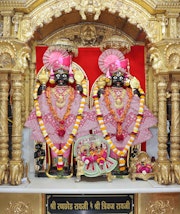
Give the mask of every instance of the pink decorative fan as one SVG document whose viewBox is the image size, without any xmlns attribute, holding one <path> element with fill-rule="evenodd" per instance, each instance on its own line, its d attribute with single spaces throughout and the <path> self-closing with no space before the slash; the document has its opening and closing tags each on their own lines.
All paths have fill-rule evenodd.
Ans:
<svg viewBox="0 0 180 214">
<path fill-rule="evenodd" d="M 108 76 L 112 75 L 112 73 L 113 73 L 119 69 L 122 71 L 126 72 L 126 71 L 128 64 L 128 59 L 125 59 L 124 55 L 119 50 L 115 49 L 107 49 L 101 54 L 98 60 L 99 67 L 103 73 L 104 73 Z"/>
<path fill-rule="evenodd" d="M 59 68 L 63 68 L 67 70 L 68 70 L 71 63 L 71 58 L 67 51 L 62 49 L 59 49 L 59 51 L 56 47 L 56 49 L 48 48 L 44 54 L 43 58 L 43 62 L 44 64 L 47 68 L 47 69 L 55 71 L 59 69 Z"/>
</svg>

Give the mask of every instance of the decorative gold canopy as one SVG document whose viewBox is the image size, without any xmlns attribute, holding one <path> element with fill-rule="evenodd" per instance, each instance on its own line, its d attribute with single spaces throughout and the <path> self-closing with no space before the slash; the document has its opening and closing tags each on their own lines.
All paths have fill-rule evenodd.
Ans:
<svg viewBox="0 0 180 214">
<path fill-rule="evenodd" d="M 163 184 L 180 183 L 180 108 L 179 104 L 180 97 L 179 93 L 180 87 L 180 13 L 180 4 L 179 0 L 109 0 L 44 0 L 0 0 L 0 122 L 0 168 L 4 172 L 9 172 L 10 179 L 7 179 L 7 173 L 2 173 L 0 177 L 0 183 L 6 183 L 10 180 L 10 184 L 15 185 L 20 184 L 21 179 L 24 175 L 22 155 L 22 131 L 24 122 L 33 106 L 32 96 L 35 77 L 35 65 L 36 61 L 35 52 L 36 45 L 52 45 L 57 44 L 66 45 L 75 52 L 78 46 L 97 46 L 105 49 L 111 47 L 116 47 L 127 53 L 132 45 L 140 44 L 145 46 L 146 50 L 146 84 L 147 98 L 146 102 L 148 106 L 158 118 L 158 159 L 157 161 L 159 169 L 156 178 L 158 183 Z M 171 147 L 171 159 L 167 155 L 167 142 L 168 138 L 167 129 L 167 112 L 166 110 L 169 97 L 171 106 L 171 131 L 170 135 Z M 9 159 L 8 103 L 11 100 L 13 118 L 12 129 L 12 153 Z M 64 43 L 61 42 L 65 38 Z"/>
</svg>

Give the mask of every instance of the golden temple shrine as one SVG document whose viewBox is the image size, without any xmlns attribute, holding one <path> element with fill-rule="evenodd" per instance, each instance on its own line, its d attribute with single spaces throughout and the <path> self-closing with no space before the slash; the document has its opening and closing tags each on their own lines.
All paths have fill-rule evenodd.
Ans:
<svg viewBox="0 0 180 214">
<path fill-rule="evenodd" d="M 180 62 L 180 0 L 44 0 L 0 0 L 0 203 L 1 213 L 26 213 L 30 214 L 61 213 L 102 213 L 167 214 L 179 214 L 180 210 Z M 130 138 L 120 150 L 112 139 L 123 141 L 132 124 L 126 126 L 122 124 L 133 118 L 130 105 L 137 103 L 134 94 L 138 97 L 139 103 L 138 112 L 135 116 L 135 124 L 130 132 Z M 76 84 L 69 81 L 72 86 L 64 87 L 51 87 L 58 78 L 63 74 L 75 77 Z M 58 137 L 64 137 L 64 143 L 61 149 L 56 147 L 56 136 L 51 140 L 51 122 L 55 124 L 59 121 Z M 33 122 L 33 133 L 41 131 L 45 141 L 41 143 L 41 135 L 34 141 L 32 131 L 26 125 L 29 117 Z M 43 102 L 47 103 L 55 120 L 43 122 L 43 111 L 47 111 Z M 151 139 L 145 129 L 142 135 L 145 142 L 136 142 L 136 138 L 144 123 L 150 128 Z M 116 109 L 121 109 L 123 99 L 128 103 L 118 120 L 111 104 L 111 98 Z M 110 126 L 103 115 L 106 111 L 100 108 L 102 95 L 105 97 L 103 106 L 107 107 L 109 114 L 108 118 L 112 118 Z M 68 98 L 67 109 L 60 119 L 53 107 L 53 102 L 62 112 Z M 115 87 L 110 87 L 118 77 L 123 83 L 120 94 Z M 92 156 L 87 156 L 87 152 L 93 153 L 96 148 L 101 156 L 92 161 Z M 115 66 L 120 66 L 120 70 L 116 73 L 108 63 L 115 58 Z M 118 128 L 115 135 L 109 133 L 115 121 Z M 152 128 L 148 119 L 152 115 L 157 119 L 157 123 L 152 122 Z M 92 129 L 89 136 L 84 129 L 81 125 L 81 121 L 86 128 Z M 70 149 L 71 153 L 65 161 L 63 155 Z M 79 100 L 80 108 L 71 103 Z M 61 63 L 61 67 L 55 70 L 55 63 Z M 35 127 L 34 118 L 38 120 L 39 128 Z M 102 130 L 103 140 L 96 135 Z M 65 139 L 67 132 L 71 128 L 69 138 Z M 57 57 L 57 62 L 52 57 L 55 52 Z M 57 157 L 53 159 L 52 152 L 56 153 Z M 53 61 L 54 68 L 49 66 Z M 66 170 L 62 176 L 62 168 Z M 73 115 L 77 108 L 78 114 Z M 94 128 L 97 122 L 99 128 Z M 85 137 L 77 135 L 84 133 Z M 112 151 L 116 156 L 110 156 Z M 125 59 L 129 60 L 124 66 Z M 90 110 L 86 112 L 86 105 Z M 76 121 L 71 125 L 72 120 Z M 118 174 L 116 169 L 118 164 Z"/>
</svg>

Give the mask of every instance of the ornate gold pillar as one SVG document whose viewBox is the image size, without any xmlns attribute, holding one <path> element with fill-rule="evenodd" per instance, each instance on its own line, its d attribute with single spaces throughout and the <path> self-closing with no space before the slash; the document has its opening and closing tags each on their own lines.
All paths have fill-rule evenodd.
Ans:
<svg viewBox="0 0 180 214">
<path fill-rule="evenodd" d="M 146 86 L 145 90 L 146 92 L 146 104 L 149 108 L 152 107 L 152 102 L 150 102 L 152 93 L 149 93 L 149 92 L 151 89 L 151 80 L 150 75 L 151 71 L 148 63 L 148 58 L 146 61 L 145 68 L 145 72 Z"/>
<path fill-rule="evenodd" d="M 180 87 L 180 83 L 175 81 L 173 83 L 172 81 L 171 88 L 172 93 L 171 96 L 171 135 L 170 133 L 171 144 L 170 149 L 171 147 L 170 154 L 171 158 L 170 156 L 173 172 L 174 170 L 174 181 L 180 184 L 180 92 L 179 94 Z"/>
<path fill-rule="evenodd" d="M 169 18 L 168 23 L 169 21 L 168 25 L 169 31 L 169 35 L 171 39 L 175 39 L 178 38 L 178 28 L 177 21 L 178 23 L 179 12 L 172 11 L 168 11 L 167 14 L 168 20 Z"/>
<path fill-rule="evenodd" d="M 10 183 L 13 185 L 18 185 L 21 183 L 21 179 L 23 178 L 24 171 L 23 166 L 23 162 L 21 158 L 22 152 L 22 147 L 21 143 L 22 139 L 22 119 L 21 115 L 22 97 L 22 78 L 21 74 L 11 74 L 12 89 L 12 99 L 13 113 L 13 117 L 12 136 L 12 158 L 10 162 Z"/>
<path fill-rule="evenodd" d="M 2 74 L 1 72 L 0 77 L 0 122 L 1 120 L 0 125 L 0 184 L 4 184 L 3 183 L 7 184 L 8 182 L 8 163 L 9 159 L 8 157 L 9 153 L 8 146 L 9 148 L 8 142 L 9 138 L 8 131 L 8 97 L 9 89 L 8 78 L 8 74 Z"/>
<path fill-rule="evenodd" d="M 29 91 L 29 72 L 30 74 L 29 63 L 30 59 L 31 51 L 30 47 L 26 44 L 20 43 L 20 42 L 18 43 L 14 43 L 16 44 L 18 49 L 19 49 L 16 62 L 15 63 L 14 70 L 19 72 L 20 75 L 21 73 L 21 82 L 22 84 L 21 89 L 22 87 L 21 95 L 22 99 L 21 100 L 21 115 L 22 123 L 23 125 L 29 113 L 28 109 L 29 103 L 29 95 L 28 97 Z"/>
<path fill-rule="evenodd" d="M 30 95 L 29 100 L 29 112 L 31 111 L 34 106 L 33 94 L 34 92 L 35 76 L 35 70 L 36 66 L 35 63 L 31 63 L 30 65 L 30 69 L 29 84 L 29 97 Z"/>
<path fill-rule="evenodd" d="M 148 107 L 157 118 L 158 114 L 158 107 L 157 90 L 157 84 L 156 80 L 157 76 L 154 77 L 154 72 L 150 64 L 149 60 L 148 58 L 146 65 L 146 86 L 147 84 L 146 91 L 146 104 Z"/>
<path fill-rule="evenodd" d="M 152 91 L 153 95 L 153 102 L 152 111 L 154 115 L 154 116 L 158 117 L 158 99 L 157 92 L 158 94 L 157 89 L 157 83 L 156 78 L 153 78 L 153 82 L 152 83 L 153 87 Z"/>
<path fill-rule="evenodd" d="M 158 154 L 158 158 L 159 162 L 166 161 L 167 159 L 168 154 L 167 153 L 167 146 L 166 144 L 168 139 L 167 136 L 167 122 L 166 124 L 167 118 L 167 110 L 166 112 L 167 100 L 166 95 L 167 83 L 164 81 L 160 81 L 158 84 L 158 101 L 159 105 L 158 112 L 158 139 L 159 143 L 158 147 L 159 149 Z"/>
<path fill-rule="evenodd" d="M 22 102 L 21 105 L 21 123 L 24 124 L 26 115 L 26 110 L 27 106 L 25 105 L 28 105 L 28 102 L 25 101 L 27 101 L 26 92 L 26 87 L 27 81 L 28 83 L 26 76 L 28 75 L 24 74 L 22 76 L 21 85 L 22 83 L 21 89 L 22 87 L 21 98 L 22 98 L 21 101 Z"/>
<path fill-rule="evenodd" d="M 35 69 L 34 71 L 35 67 L 34 64 L 30 64 L 30 66 L 25 69 L 23 79 L 23 86 L 24 90 L 23 91 L 23 95 L 24 99 L 23 100 L 23 104 L 22 109 L 23 107 L 22 116 L 22 124 L 24 124 L 29 115 L 31 108 L 34 104 L 33 101 L 34 85 L 35 80 L 34 82 L 35 74 L 34 76 Z"/>
<path fill-rule="evenodd" d="M 168 159 L 167 146 L 167 142 L 168 138 L 167 133 L 167 109 L 166 111 L 167 103 L 166 92 L 167 86 L 167 82 L 164 80 L 160 80 L 160 81 L 158 84 L 158 104 L 159 102 L 158 111 L 158 143 L 159 141 L 158 150 L 158 167 L 157 174 L 155 180 L 157 180 L 158 183 L 163 184 L 169 184 L 171 179 L 170 178 L 171 173 L 170 170 L 170 163 Z"/>
<path fill-rule="evenodd" d="M 11 18 L 13 14 L 13 11 L 1 11 L 1 15 L 3 16 L 3 37 L 10 37 L 11 35 Z"/>
</svg>

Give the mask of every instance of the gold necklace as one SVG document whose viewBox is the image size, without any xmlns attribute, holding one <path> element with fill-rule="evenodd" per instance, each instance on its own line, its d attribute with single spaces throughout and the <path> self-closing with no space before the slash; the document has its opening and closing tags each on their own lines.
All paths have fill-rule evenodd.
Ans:
<svg viewBox="0 0 180 214">
<path fill-rule="evenodd" d="M 107 108 L 108 109 L 110 113 L 113 117 L 117 124 L 117 128 L 116 139 L 119 141 L 124 139 L 123 135 L 122 134 L 122 125 L 126 117 L 128 110 L 129 110 L 131 101 L 133 97 L 132 90 L 133 89 L 128 88 L 126 89 L 128 96 L 128 100 L 126 105 L 119 119 L 116 114 L 116 113 L 113 109 L 111 105 L 111 100 L 110 102 L 109 95 L 111 90 L 110 87 L 107 87 L 105 90 L 104 100 Z M 121 94 L 121 91 L 120 92 Z"/>
<path fill-rule="evenodd" d="M 65 100 L 66 96 L 70 93 L 70 88 L 68 87 L 64 87 L 60 86 L 62 87 L 56 87 L 52 89 L 52 93 L 55 95 L 56 99 L 56 106 L 59 108 L 63 108 L 65 104 Z"/>
<path fill-rule="evenodd" d="M 126 94 L 126 90 L 121 88 L 114 88 L 112 87 L 110 91 L 111 94 L 114 99 L 114 102 L 115 108 L 120 109 L 124 106 L 123 102 L 123 98 L 124 98 Z"/>
<path fill-rule="evenodd" d="M 51 112 L 55 120 L 59 122 L 59 129 L 57 131 L 58 135 L 62 137 L 63 137 L 65 133 L 65 129 L 64 125 L 65 121 L 68 117 L 70 113 L 71 107 L 75 97 L 74 90 L 74 88 L 69 88 L 69 90 L 68 90 L 70 94 L 69 95 L 69 99 L 66 111 L 62 118 L 60 118 L 57 114 L 57 113 L 52 104 L 52 99 L 51 95 L 52 96 L 50 87 L 48 87 L 46 91 L 46 96 L 48 105 Z"/>
</svg>

